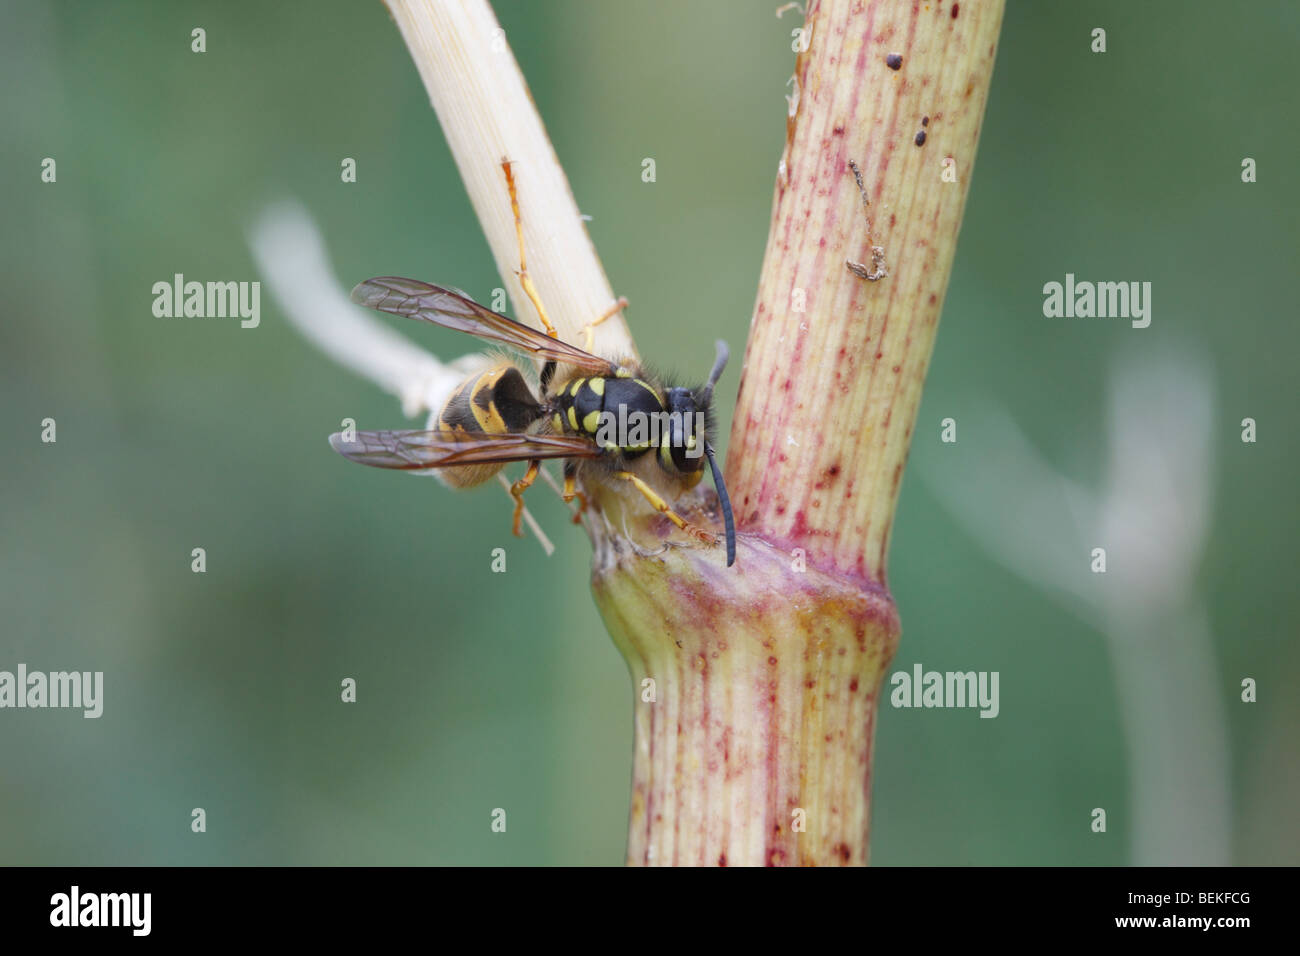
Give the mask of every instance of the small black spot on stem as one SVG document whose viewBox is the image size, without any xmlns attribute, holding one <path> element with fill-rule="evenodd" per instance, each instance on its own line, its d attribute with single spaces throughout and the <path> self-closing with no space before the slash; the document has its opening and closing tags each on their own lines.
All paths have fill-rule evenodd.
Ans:
<svg viewBox="0 0 1300 956">
<path fill-rule="evenodd" d="M 923 146 L 926 140 L 926 134 L 925 130 L 922 130 L 917 133 L 914 141 L 916 146 Z"/>
<path fill-rule="evenodd" d="M 900 69 L 902 64 L 903 59 L 901 55 L 896 53 L 891 53 L 886 56 L 885 61 L 889 68 L 896 71 Z"/>
</svg>

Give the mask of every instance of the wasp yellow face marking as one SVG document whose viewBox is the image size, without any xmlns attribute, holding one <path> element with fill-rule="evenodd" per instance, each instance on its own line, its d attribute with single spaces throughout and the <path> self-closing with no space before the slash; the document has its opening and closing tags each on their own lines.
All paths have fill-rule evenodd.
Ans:
<svg viewBox="0 0 1300 956">
<path fill-rule="evenodd" d="M 583 430 L 587 433 L 591 434 L 595 434 L 600 424 L 601 412 L 597 411 L 592 411 L 587 414 L 582 421 Z"/>
<path fill-rule="evenodd" d="M 588 384 L 591 391 L 597 395 L 603 397 L 605 390 L 605 380 L 602 378 L 595 378 L 590 380 Z"/>
<path fill-rule="evenodd" d="M 567 418 L 572 430 L 576 432 L 579 430 L 579 424 L 577 418 L 575 407 L 570 406 L 567 411 Z"/>
</svg>

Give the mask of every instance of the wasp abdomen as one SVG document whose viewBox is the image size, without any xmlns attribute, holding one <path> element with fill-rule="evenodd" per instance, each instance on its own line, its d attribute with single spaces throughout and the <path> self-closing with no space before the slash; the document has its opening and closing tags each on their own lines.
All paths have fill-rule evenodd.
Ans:
<svg viewBox="0 0 1300 956">
<path fill-rule="evenodd" d="M 438 418 L 438 427 L 451 432 L 500 434 L 525 432 L 543 413 L 543 407 L 536 399 L 519 370 L 512 365 L 501 365 L 488 370 L 463 382 L 450 397 Z M 452 487 L 467 487 L 479 484 L 495 475 L 504 465 L 492 463 L 449 467 L 439 473 Z"/>
<path fill-rule="evenodd" d="M 533 395 L 519 370 L 510 364 L 490 369 L 462 383 L 448 401 L 439 417 L 439 424 L 447 429 L 497 434 L 522 432 L 541 415 L 542 407 Z"/>
</svg>

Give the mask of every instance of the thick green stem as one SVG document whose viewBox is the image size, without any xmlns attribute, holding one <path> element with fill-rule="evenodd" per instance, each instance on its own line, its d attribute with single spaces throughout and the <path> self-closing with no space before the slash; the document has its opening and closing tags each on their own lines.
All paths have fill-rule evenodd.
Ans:
<svg viewBox="0 0 1300 956">
<path fill-rule="evenodd" d="M 845 864 L 865 862 L 876 694 L 883 670 L 892 656 L 899 627 L 891 601 L 881 592 L 863 591 L 815 571 L 793 571 L 788 554 L 755 543 L 746 549 L 743 576 L 675 550 L 658 560 L 638 560 L 634 573 L 615 570 L 597 577 L 596 594 L 607 625 L 628 662 L 634 682 L 636 740 L 628 863 L 668 865 Z"/>
<path fill-rule="evenodd" d="M 662 518 L 638 518 L 619 503 L 602 511 L 611 530 L 598 538 L 592 585 L 608 627 L 628 659 L 638 695 L 629 863 L 862 865 L 868 859 L 872 746 L 879 687 L 900 635 L 898 617 L 885 583 L 890 527 L 960 225 L 1001 19 L 1000 2 L 918 5 L 880 0 L 826 0 L 812 3 L 804 29 L 810 46 L 797 60 L 786 151 L 779 169 L 772 223 L 726 467 L 741 534 L 737 566 L 726 570 L 715 551 L 679 546 Z M 702 501 L 688 517 L 708 525 L 715 513 Z M 627 528 L 635 547 L 611 529 Z"/>
</svg>

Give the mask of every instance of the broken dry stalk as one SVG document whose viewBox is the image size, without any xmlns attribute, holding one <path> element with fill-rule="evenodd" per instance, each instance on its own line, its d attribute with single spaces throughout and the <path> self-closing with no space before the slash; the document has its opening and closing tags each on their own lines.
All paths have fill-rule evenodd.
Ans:
<svg viewBox="0 0 1300 956">
<path fill-rule="evenodd" d="M 568 184 L 501 27 L 486 0 L 387 0 L 386 4 L 419 71 L 511 299 L 518 320 L 540 329 L 537 315 L 519 283 L 520 252 L 501 162 L 511 162 L 520 202 L 529 274 L 563 341 L 582 345 L 584 327 L 608 310 L 616 300 L 595 252 Z M 595 350 L 602 355 L 635 356 L 635 347 L 622 318 L 617 315 L 595 328 Z"/>
</svg>

